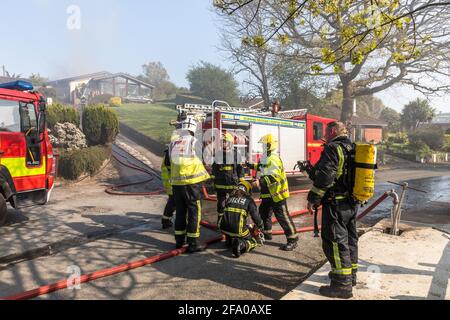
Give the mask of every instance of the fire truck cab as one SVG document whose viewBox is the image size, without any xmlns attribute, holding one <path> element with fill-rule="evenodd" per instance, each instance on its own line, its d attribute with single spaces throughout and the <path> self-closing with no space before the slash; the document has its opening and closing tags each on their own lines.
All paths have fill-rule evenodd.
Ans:
<svg viewBox="0 0 450 320">
<path fill-rule="evenodd" d="M 33 89 L 32 84 L 22 81 L 17 81 L 12 83 L 0 84 L 0 226 L 6 222 L 7 208 L 7 202 L 15 209 L 19 208 L 30 201 L 34 204 L 43 205 L 47 203 L 54 185 L 55 177 L 55 161 L 52 148 L 46 127 L 46 102 L 44 97 Z"/>
</svg>

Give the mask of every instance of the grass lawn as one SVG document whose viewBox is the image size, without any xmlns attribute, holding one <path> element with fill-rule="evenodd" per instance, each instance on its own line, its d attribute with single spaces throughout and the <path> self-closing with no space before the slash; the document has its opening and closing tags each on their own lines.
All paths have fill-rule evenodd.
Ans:
<svg viewBox="0 0 450 320">
<path fill-rule="evenodd" d="M 117 112 L 120 122 L 121 122 L 163 144 L 167 144 L 175 127 L 169 125 L 169 121 L 176 120 L 177 114 L 176 110 L 165 106 L 159 105 L 137 104 L 124 104 L 123 106 L 113 109 Z"/>
</svg>

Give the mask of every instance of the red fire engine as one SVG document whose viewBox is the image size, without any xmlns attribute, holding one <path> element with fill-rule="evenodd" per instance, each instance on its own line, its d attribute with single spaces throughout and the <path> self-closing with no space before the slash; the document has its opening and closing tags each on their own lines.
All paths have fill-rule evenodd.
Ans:
<svg viewBox="0 0 450 320">
<path fill-rule="evenodd" d="M 55 161 L 52 148 L 46 127 L 46 103 L 44 97 L 37 92 L 33 91 L 33 87 L 29 82 L 17 81 L 12 83 L 0 84 L 0 226 L 6 222 L 7 202 L 14 208 L 19 208 L 25 203 L 30 201 L 34 204 L 42 205 L 47 203 L 54 185 L 55 173 Z"/>
<path fill-rule="evenodd" d="M 262 110 L 254 110 L 242 108 L 232 108 L 225 103 L 215 101 L 212 106 L 198 105 L 190 105 L 178 106 L 178 112 L 195 115 L 204 115 L 203 131 L 207 131 L 214 128 L 211 132 L 228 132 L 235 136 L 236 148 L 246 152 L 251 163 L 256 163 L 262 155 L 262 147 L 258 142 L 265 135 L 271 133 L 278 139 L 280 155 L 288 172 L 292 174 L 300 174 L 295 168 L 298 161 L 304 161 L 308 160 L 314 165 L 319 161 L 323 148 L 325 132 L 327 125 L 335 120 L 307 114 L 307 110 L 293 110 L 280 112 L 274 117 L 272 113 Z"/>
</svg>

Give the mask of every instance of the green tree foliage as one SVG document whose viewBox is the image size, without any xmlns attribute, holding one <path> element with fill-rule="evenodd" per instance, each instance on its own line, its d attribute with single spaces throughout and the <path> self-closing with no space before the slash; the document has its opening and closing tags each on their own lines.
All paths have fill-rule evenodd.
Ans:
<svg viewBox="0 0 450 320">
<path fill-rule="evenodd" d="M 432 108 L 427 100 L 419 99 L 419 98 L 415 100 L 410 102 L 404 106 L 401 117 L 401 121 L 404 128 L 410 131 L 414 131 L 414 130 L 418 129 L 421 124 L 427 123 L 431 122 L 436 115 L 436 109 Z"/>
<path fill-rule="evenodd" d="M 372 95 L 399 83 L 411 86 L 415 89 L 427 94 L 450 90 L 449 82 L 450 74 L 442 72 L 450 67 L 448 39 L 450 35 L 450 11 L 446 2 L 436 3 L 414 0 L 320 0 L 316 1 L 300 0 L 267 0 L 263 9 L 270 18 L 264 21 L 265 26 L 269 26 L 272 30 L 247 38 L 242 38 L 245 45 L 261 47 L 280 56 L 294 57 L 299 65 L 308 65 L 309 71 L 304 74 L 325 76 L 343 91 L 341 120 L 345 121 L 351 118 L 354 98 Z M 254 5 L 256 11 L 261 9 L 261 0 L 242 1 L 238 0 L 220 0 L 213 2 L 220 11 L 230 14 Z M 441 81 L 423 82 L 422 76 L 439 75 Z M 241 28 L 251 28 L 244 24 Z"/>
<path fill-rule="evenodd" d="M 193 95 L 205 98 L 212 101 L 215 100 L 223 100 L 235 105 L 239 103 L 239 99 L 238 84 L 232 73 L 210 63 L 201 61 L 198 65 L 191 67 L 187 75 L 187 79 L 190 85 L 190 89 Z"/>
<path fill-rule="evenodd" d="M 175 84 L 170 81 L 170 77 L 167 70 L 161 62 L 150 62 L 142 66 L 143 74 L 140 76 L 138 78 L 154 86 L 155 86 L 154 93 L 154 98 L 157 100 L 163 100 L 165 99 L 174 98 L 178 90 Z"/>
<path fill-rule="evenodd" d="M 387 107 L 385 107 L 381 112 L 380 119 L 388 123 L 388 128 L 387 128 L 389 132 L 399 132 L 401 129 L 401 115 L 395 110 L 391 108 Z"/>
<path fill-rule="evenodd" d="M 50 129 L 54 127 L 56 123 L 71 123 L 79 127 L 80 123 L 80 116 L 78 112 L 75 108 L 71 106 L 67 106 L 59 104 L 54 104 L 49 106 L 47 110 L 47 124 Z"/>
<path fill-rule="evenodd" d="M 86 108 L 83 114 L 83 130 L 88 142 L 91 146 L 112 144 L 119 133 L 119 123 L 117 115 L 114 110 L 103 105 L 96 105 L 94 106 L 90 106 Z"/>
<path fill-rule="evenodd" d="M 98 172 L 105 160 L 109 158 L 111 154 L 111 149 L 108 147 L 101 147 L 97 146 L 79 150 L 75 150 L 70 152 L 63 152 L 60 156 L 58 162 L 58 175 L 68 180 L 77 180 L 84 174 L 94 175 Z"/>
<path fill-rule="evenodd" d="M 409 140 L 412 145 L 416 146 L 423 142 L 433 150 L 438 151 L 443 149 L 445 144 L 445 137 L 444 132 L 441 128 L 437 127 L 429 127 L 431 128 L 422 129 L 415 132 L 409 134 Z"/>
</svg>

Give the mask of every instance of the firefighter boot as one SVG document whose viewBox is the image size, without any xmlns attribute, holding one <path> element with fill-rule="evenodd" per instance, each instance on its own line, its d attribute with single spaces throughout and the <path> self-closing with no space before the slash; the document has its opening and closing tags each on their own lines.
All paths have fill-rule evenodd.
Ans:
<svg viewBox="0 0 450 320">
<path fill-rule="evenodd" d="M 234 257 L 238 258 L 242 256 L 243 254 L 247 252 L 248 248 L 247 247 L 247 242 L 241 239 L 235 238 L 233 241 L 233 247 L 232 245 L 233 251 L 233 253 Z"/>
<path fill-rule="evenodd" d="M 357 285 L 357 275 L 358 274 L 354 273 L 352 275 L 352 287 L 356 287 Z M 333 274 L 331 270 L 328 275 L 329 279 L 332 280 L 333 278 Z"/>
<path fill-rule="evenodd" d="M 321 295 L 329 298 L 342 299 L 349 299 L 353 298 L 352 286 L 336 286 L 332 284 L 331 286 L 324 286 L 319 289 L 319 291 Z"/>
<path fill-rule="evenodd" d="M 201 252 L 205 250 L 205 249 L 200 242 L 200 240 L 198 239 L 192 238 L 188 238 L 188 244 L 189 246 L 187 252 L 190 254 Z"/>
<path fill-rule="evenodd" d="M 186 243 L 186 237 L 184 236 L 176 236 L 176 249 L 180 249 L 183 248 Z"/>
<path fill-rule="evenodd" d="M 264 237 L 266 241 L 272 241 L 273 239 L 272 231 L 263 231 Z"/>
<path fill-rule="evenodd" d="M 281 250 L 289 252 L 294 251 L 298 246 L 298 240 L 288 240 L 288 243 L 285 245 L 281 247 Z"/>
</svg>

